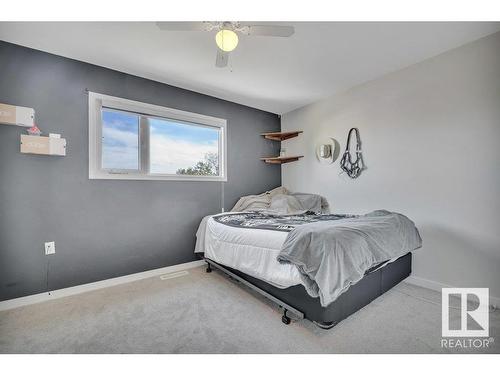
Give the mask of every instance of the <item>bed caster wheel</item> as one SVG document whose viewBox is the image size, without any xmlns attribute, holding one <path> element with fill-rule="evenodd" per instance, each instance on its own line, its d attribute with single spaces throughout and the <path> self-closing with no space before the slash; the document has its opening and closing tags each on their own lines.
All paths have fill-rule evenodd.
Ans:
<svg viewBox="0 0 500 375">
<path fill-rule="evenodd" d="M 282 317 L 282 321 L 285 325 L 289 325 L 291 321 L 291 319 L 286 315 L 287 311 L 288 310 L 284 310 L 283 316 Z"/>
<path fill-rule="evenodd" d="M 206 273 L 211 273 L 212 271 L 211 266 L 208 262 L 207 264 Z"/>
<path fill-rule="evenodd" d="M 314 324 L 320 328 L 326 330 L 328 330 L 336 326 L 338 322 L 319 322 L 313 321 Z"/>
</svg>

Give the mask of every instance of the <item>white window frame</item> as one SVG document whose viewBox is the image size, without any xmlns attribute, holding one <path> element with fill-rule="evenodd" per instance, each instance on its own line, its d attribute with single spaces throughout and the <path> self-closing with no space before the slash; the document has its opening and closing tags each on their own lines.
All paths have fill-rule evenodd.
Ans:
<svg viewBox="0 0 500 375">
<path fill-rule="evenodd" d="M 174 109 L 111 96 L 97 93 L 89 92 L 89 179 L 145 180 L 201 181 L 227 181 L 227 120 L 219 118 Z M 139 171 L 132 170 L 108 170 L 102 169 L 102 107 L 113 110 L 124 111 L 154 117 L 167 119 L 190 124 L 194 126 L 204 126 L 219 129 L 219 176 L 180 175 L 174 174 L 154 174 L 149 172 L 149 137 L 147 133 L 149 127 L 139 123 Z"/>
</svg>

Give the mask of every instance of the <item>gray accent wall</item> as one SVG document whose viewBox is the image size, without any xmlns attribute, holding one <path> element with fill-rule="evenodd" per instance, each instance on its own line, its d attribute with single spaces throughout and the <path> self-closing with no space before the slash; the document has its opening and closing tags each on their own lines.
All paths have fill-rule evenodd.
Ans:
<svg viewBox="0 0 500 375">
<path fill-rule="evenodd" d="M 281 167 L 263 164 L 259 157 L 278 153 L 279 144 L 264 140 L 258 133 L 280 130 L 280 121 L 277 115 L 142 78 L 0 41 L 0 102 L 35 108 L 37 124 L 44 133 L 60 133 L 67 141 L 67 157 L 58 157 L 23 154 L 19 153 L 20 135 L 26 131 L 21 127 L 0 125 L 0 301 L 196 260 L 193 253 L 197 226 L 203 216 L 219 212 L 221 205 L 221 182 L 88 180 L 88 98 L 85 89 L 96 92 L 226 119 L 228 123 L 228 180 L 225 184 L 225 207 L 230 208 L 240 196 L 262 192 L 281 185 Z M 44 256 L 45 241 L 56 241 L 56 255 Z"/>
</svg>

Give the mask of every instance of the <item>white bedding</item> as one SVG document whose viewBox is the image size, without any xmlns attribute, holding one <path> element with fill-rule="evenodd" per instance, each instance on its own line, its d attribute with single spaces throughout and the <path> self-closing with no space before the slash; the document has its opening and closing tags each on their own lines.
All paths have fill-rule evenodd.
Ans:
<svg viewBox="0 0 500 375">
<path fill-rule="evenodd" d="M 204 222 L 201 224 L 197 236 L 197 251 L 204 251 L 206 257 L 220 264 L 233 268 L 264 281 L 279 288 L 285 288 L 302 283 L 300 275 L 296 267 L 290 264 L 280 264 L 276 259 L 287 236 L 287 232 L 274 231 L 270 230 L 237 228 L 218 223 L 210 217 L 206 219 L 206 226 L 203 231 Z"/>
<path fill-rule="evenodd" d="M 208 258 L 223 265 L 227 266 L 264 281 L 276 287 L 283 289 L 299 284 L 304 285 L 296 265 L 279 263 L 277 257 L 288 234 L 287 232 L 250 228 L 239 228 L 226 225 L 216 222 L 212 216 L 207 216 L 202 221 L 196 234 L 197 238 L 195 252 L 202 253 Z M 398 259 L 397 257 L 390 260 L 380 267 L 381 268 Z"/>
</svg>

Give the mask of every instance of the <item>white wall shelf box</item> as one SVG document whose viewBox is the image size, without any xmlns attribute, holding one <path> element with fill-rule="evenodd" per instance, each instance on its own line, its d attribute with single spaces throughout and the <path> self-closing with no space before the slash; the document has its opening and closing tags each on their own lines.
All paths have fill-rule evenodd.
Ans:
<svg viewBox="0 0 500 375">
<path fill-rule="evenodd" d="M 35 112 L 32 108 L 16 106 L 0 103 L 0 124 L 13 125 L 27 127 L 32 127 L 34 124 L 34 120 Z"/>
<path fill-rule="evenodd" d="M 20 149 L 21 153 L 34 154 L 45 155 L 62 156 L 66 156 L 66 139 L 62 138 L 47 137 L 41 136 L 21 135 L 21 142 Z"/>
</svg>

